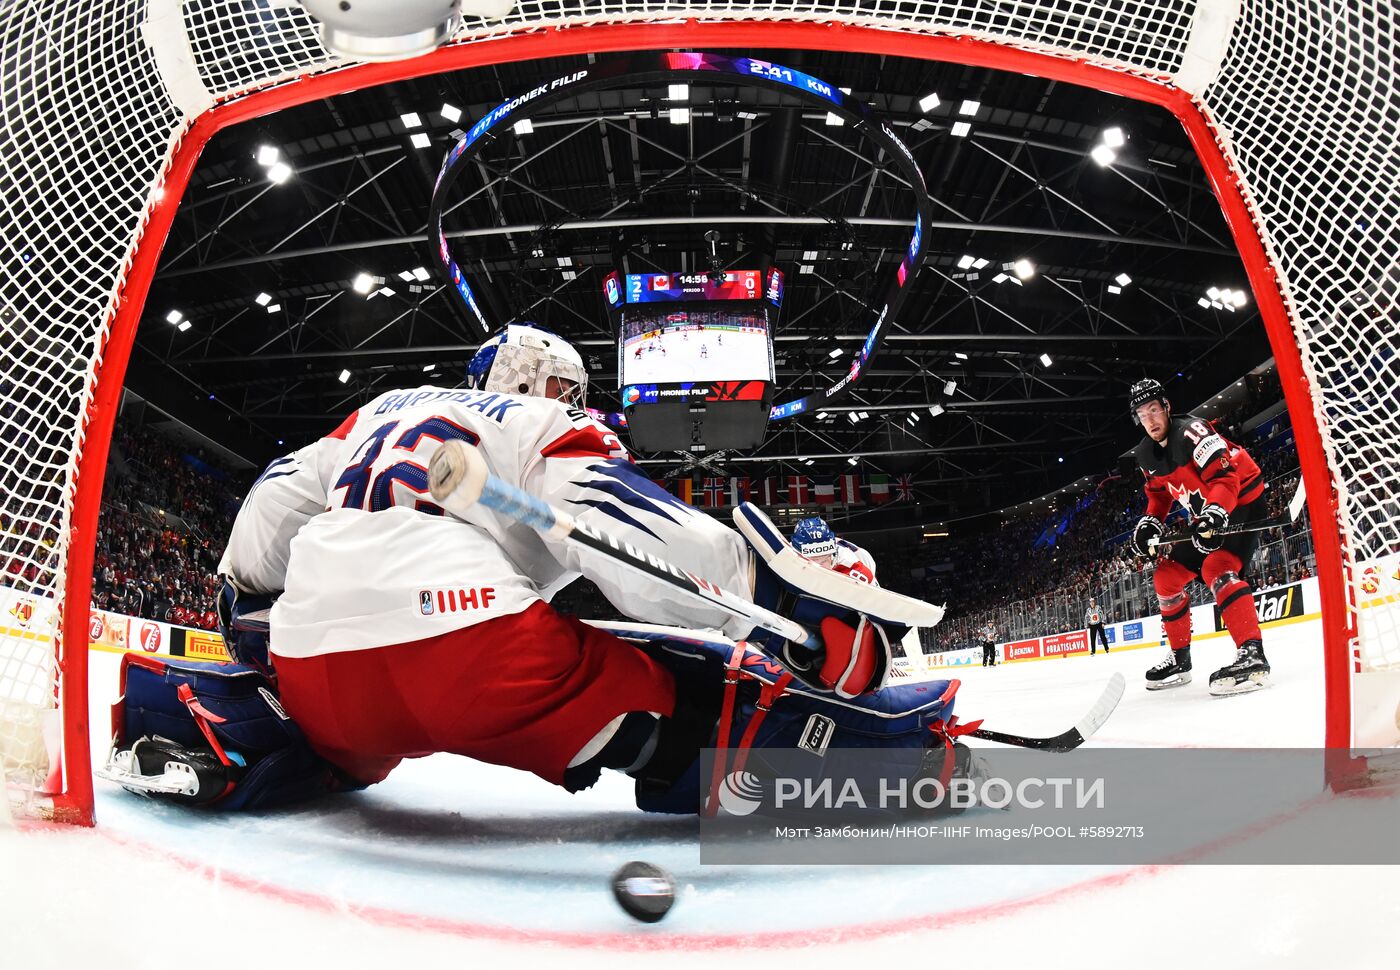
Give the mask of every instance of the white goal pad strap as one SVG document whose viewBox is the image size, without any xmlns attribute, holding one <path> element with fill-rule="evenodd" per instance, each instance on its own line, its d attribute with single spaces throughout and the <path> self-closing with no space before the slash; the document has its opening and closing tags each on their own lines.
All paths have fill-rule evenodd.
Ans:
<svg viewBox="0 0 1400 970">
<path fill-rule="evenodd" d="M 746 502 L 736 508 L 733 515 L 734 524 L 758 555 L 780 580 L 804 594 L 845 607 L 881 620 L 908 626 L 933 627 L 944 617 L 945 608 L 859 581 L 811 563 L 796 551 L 773 523 L 758 507 Z"/>
</svg>

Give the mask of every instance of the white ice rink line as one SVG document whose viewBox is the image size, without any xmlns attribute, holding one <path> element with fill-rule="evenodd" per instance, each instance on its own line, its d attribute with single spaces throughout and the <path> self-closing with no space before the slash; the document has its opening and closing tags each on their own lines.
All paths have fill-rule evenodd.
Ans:
<svg viewBox="0 0 1400 970">
<path fill-rule="evenodd" d="M 701 867 L 688 820 L 642 816 L 630 807 L 630 787 L 619 777 L 572 797 L 523 774 L 440 755 L 405 765 L 369 792 L 267 816 L 218 816 L 153 805 L 99 782 L 97 831 L 44 827 L 0 834 L 0 949 L 5 967 L 99 963 L 106 967 L 293 965 L 377 967 L 438 960 L 486 968 L 546 960 L 570 967 L 710 966 L 718 959 L 799 959 L 805 967 L 908 962 L 958 966 L 1100 967 L 1127 962 L 1137 968 L 1304 966 L 1394 967 L 1400 959 L 1400 893 L 1391 867 L 1333 867 Z M 957 714 L 1006 731 L 1058 732 L 1093 699 L 1112 669 L 1129 677 L 1128 694 L 1094 743 L 1121 746 L 1311 746 L 1321 743 L 1323 710 L 1320 630 L 1315 620 L 1265 632 L 1275 686 L 1253 695 L 1215 700 L 1205 692 L 1209 672 L 1233 654 L 1224 637 L 1197 644 L 1192 686 L 1148 695 L 1140 678 L 1159 652 L 1145 649 L 964 670 Z M 626 918 L 611 901 L 606 878 L 619 863 L 638 857 L 671 869 L 681 887 L 677 906 L 663 923 L 645 927 Z M 92 666 L 94 749 L 105 747 L 107 707 L 115 693 L 117 657 L 94 653 Z M 1316 807 L 1344 827 L 1355 814 L 1375 810 L 1378 799 L 1343 799 Z M 1288 839 L 1288 820 L 1256 839 Z"/>
</svg>

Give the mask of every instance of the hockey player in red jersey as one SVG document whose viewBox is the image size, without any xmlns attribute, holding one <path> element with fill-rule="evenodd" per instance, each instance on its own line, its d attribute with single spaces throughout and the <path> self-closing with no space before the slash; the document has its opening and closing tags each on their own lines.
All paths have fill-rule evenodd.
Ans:
<svg viewBox="0 0 1400 970">
<path fill-rule="evenodd" d="M 1222 535 L 1228 528 L 1247 526 L 1265 518 L 1264 483 L 1259 467 L 1245 449 L 1223 438 L 1207 422 L 1189 413 L 1175 418 L 1160 382 L 1148 378 L 1133 384 L 1130 393 L 1132 414 L 1147 435 L 1133 453 L 1146 478 L 1147 510 L 1135 527 L 1130 541 L 1133 551 L 1146 558 L 1158 555 L 1154 540 L 1161 537 L 1173 500 L 1181 504 L 1191 517 L 1191 543 L 1177 543 L 1158 559 L 1154 577 L 1164 632 L 1172 649 L 1169 657 L 1146 672 L 1148 690 L 1180 686 L 1191 682 L 1191 605 L 1185 588 L 1198 574 L 1212 592 L 1224 623 L 1238 648 L 1234 661 L 1211 674 L 1209 689 L 1215 696 L 1242 693 L 1268 686 L 1270 669 L 1262 647 L 1262 638 L 1252 590 L 1240 575 L 1250 561 L 1258 541 L 1257 531 Z"/>
</svg>

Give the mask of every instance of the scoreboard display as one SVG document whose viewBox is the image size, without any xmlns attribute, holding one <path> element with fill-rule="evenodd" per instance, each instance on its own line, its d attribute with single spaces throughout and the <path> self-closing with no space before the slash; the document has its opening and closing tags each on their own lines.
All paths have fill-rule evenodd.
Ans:
<svg viewBox="0 0 1400 970">
<path fill-rule="evenodd" d="M 626 304 L 650 303 L 743 300 L 757 300 L 762 292 L 761 274 L 755 270 L 725 271 L 722 280 L 713 280 L 708 273 L 690 274 L 630 274 L 626 276 Z"/>
<path fill-rule="evenodd" d="M 618 326 L 618 361 L 619 389 L 633 446 L 650 451 L 755 447 L 761 441 L 767 424 L 775 378 L 771 324 L 782 296 L 782 276 L 779 271 L 731 270 L 717 274 L 610 274 L 604 278 L 603 295 L 608 310 Z"/>
</svg>

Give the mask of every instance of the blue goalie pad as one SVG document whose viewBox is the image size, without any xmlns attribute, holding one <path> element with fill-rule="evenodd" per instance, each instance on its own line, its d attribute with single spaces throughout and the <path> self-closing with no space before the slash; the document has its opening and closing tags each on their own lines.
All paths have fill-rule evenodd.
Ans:
<svg viewBox="0 0 1400 970">
<path fill-rule="evenodd" d="M 934 730 L 938 723 L 952 725 L 954 702 L 960 681 L 944 680 L 894 685 L 848 700 L 791 679 L 770 702 L 747 746 L 756 753 L 764 749 L 800 749 L 812 754 L 814 777 L 819 777 L 826 748 L 870 748 L 869 765 L 875 770 L 884 759 L 893 771 L 903 771 L 919 761 L 910 752 L 943 745 L 942 736 Z M 674 674 L 678 694 L 710 699 L 710 706 L 717 709 L 724 689 L 727 665 L 735 648 L 728 640 L 710 639 L 696 632 L 626 625 L 605 625 L 608 632 L 635 643 Z M 739 665 L 744 673 L 737 687 L 725 748 L 739 749 L 760 707 L 765 684 L 772 690 L 788 672 L 781 664 L 753 650 L 746 651 Z M 699 759 L 665 792 L 644 791 L 639 785 L 636 804 L 644 811 L 693 815 L 702 801 Z M 881 750 L 891 752 L 887 760 L 880 757 Z"/>
<path fill-rule="evenodd" d="M 355 789 L 328 762 L 316 755 L 295 723 L 283 711 L 270 682 L 260 671 L 240 664 L 208 664 L 137 654 L 125 654 L 121 667 L 121 696 L 112 708 L 112 727 L 116 750 L 128 750 L 143 738 L 162 738 L 222 766 L 226 790 L 214 797 L 200 797 L 197 803 L 221 810 L 263 809 L 315 797 L 329 792 Z"/>
</svg>

